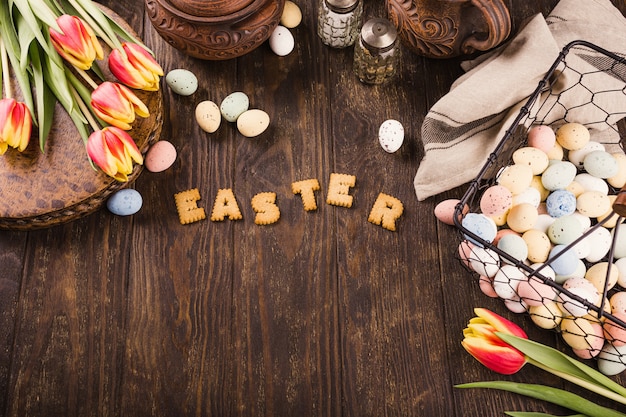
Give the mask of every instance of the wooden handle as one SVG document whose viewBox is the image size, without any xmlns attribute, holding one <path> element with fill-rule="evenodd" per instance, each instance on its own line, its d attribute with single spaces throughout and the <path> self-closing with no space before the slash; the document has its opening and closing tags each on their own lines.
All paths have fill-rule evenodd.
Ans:
<svg viewBox="0 0 626 417">
<path fill-rule="evenodd" d="M 614 212 L 618 214 L 619 216 L 626 217 L 626 186 L 624 186 L 617 195 L 616 199 L 613 204 L 613 208 Z"/>
<path fill-rule="evenodd" d="M 493 48 L 501 43 L 509 36 L 511 29 L 511 21 L 508 9 L 502 0 L 471 0 L 472 5 L 480 10 L 488 27 L 488 35 L 486 39 L 478 39 L 475 34 L 467 38 L 464 42 L 462 48 L 463 52 L 467 54 L 477 51 L 485 51 Z"/>
</svg>

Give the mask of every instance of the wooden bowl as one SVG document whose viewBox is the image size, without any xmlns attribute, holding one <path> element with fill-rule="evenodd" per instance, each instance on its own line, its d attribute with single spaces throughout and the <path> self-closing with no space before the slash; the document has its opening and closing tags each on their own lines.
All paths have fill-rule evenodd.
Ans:
<svg viewBox="0 0 626 417">
<path fill-rule="evenodd" d="M 29 145 L 22 153 L 10 147 L 0 159 L 0 175 L 3 179 L 3 184 L 0 188 L 0 229 L 19 230 L 29 230 L 49 227 L 68 222 L 92 213 L 101 208 L 111 194 L 116 191 L 129 186 L 141 174 L 143 166 L 136 164 L 128 182 L 122 183 L 93 168 L 89 160 L 84 143 L 73 122 L 61 105 L 57 103 L 51 131 L 47 139 L 44 153 L 40 150 L 38 142 L 38 133 L 34 127 Z M 129 132 L 144 156 L 150 145 L 158 141 L 162 126 L 163 109 L 161 92 L 134 91 L 150 110 L 149 118 L 138 118 Z M 114 19 L 132 33 L 130 26 L 111 10 L 103 8 Z M 100 66 L 108 80 L 115 80 L 103 61 Z M 19 91 L 16 80 L 12 79 L 13 89 L 19 99 Z M 105 48 L 107 56 L 109 50 Z"/>
<path fill-rule="evenodd" d="M 284 7 L 285 0 L 215 0 L 211 1 L 201 0 L 145 0 L 146 10 L 152 24 L 160 36 L 175 48 L 193 57 L 209 60 L 224 60 L 238 57 L 255 49 L 267 40 L 278 24 Z"/>
</svg>

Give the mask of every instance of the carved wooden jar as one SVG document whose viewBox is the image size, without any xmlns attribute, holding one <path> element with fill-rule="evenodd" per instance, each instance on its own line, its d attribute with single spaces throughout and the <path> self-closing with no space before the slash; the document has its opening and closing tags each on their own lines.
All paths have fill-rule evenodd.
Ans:
<svg viewBox="0 0 626 417">
<path fill-rule="evenodd" d="M 397 26 L 399 36 L 405 45 L 411 50 L 417 54 L 433 58 L 446 58 L 470 54 L 491 49 L 506 40 L 511 30 L 511 21 L 509 12 L 503 0 L 386 0 L 390 20 Z"/>
<path fill-rule="evenodd" d="M 250 52 L 267 40 L 278 24 L 284 7 L 284 0 L 145 0 L 147 13 L 157 32 L 172 46 L 193 57 L 209 60 L 224 60 L 234 58 Z"/>
</svg>

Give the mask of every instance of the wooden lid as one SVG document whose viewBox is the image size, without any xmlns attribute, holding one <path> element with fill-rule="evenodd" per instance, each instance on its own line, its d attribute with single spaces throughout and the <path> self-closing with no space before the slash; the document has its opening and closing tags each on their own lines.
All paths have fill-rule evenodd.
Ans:
<svg viewBox="0 0 626 417">
<path fill-rule="evenodd" d="M 219 17 L 232 15 L 241 11 L 256 2 L 259 3 L 259 0 L 214 0 L 210 1 L 202 0 L 164 0 L 167 2 L 173 7 L 186 14 L 191 16 L 202 17 Z"/>
</svg>

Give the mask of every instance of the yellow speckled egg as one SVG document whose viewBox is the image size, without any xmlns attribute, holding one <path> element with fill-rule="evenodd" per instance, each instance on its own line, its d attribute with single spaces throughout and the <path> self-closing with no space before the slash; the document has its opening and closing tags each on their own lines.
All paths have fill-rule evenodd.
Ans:
<svg viewBox="0 0 626 417">
<path fill-rule="evenodd" d="M 586 341 L 590 344 L 587 348 L 581 349 L 572 349 L 575 355 L 582 359 L 590 359 L 596 356 L 601 352 L 605 342 L 605 339 L 602 325 L 598 322 L 590 321 L 593 333 L 586 337 Z"/>
<path fill-rule="evenodd" d="M 611 264 L 610 273 L 609 272 L 609 262 L 599 262 L 589 267 L 584 277 L 593 284 L 600 294 L 603 293 L 607 279 L 607 273 L 608 275 L 608 280 L 607 287 L 609 290 L 613 288 L 617 282 L 619 274 L 618 268 L 615 265 Z"/>
<path fill-rule="evenodd" d="M 540 230 L 534 229 L 530 229 L 523 233 L 522 237 L 528 247 L 528 260 L 535 263 L 540 262 L 545 262 L 549 255 L 551 248 L 551 242 L 547 234 Z"/>
<path fill-rule="evenodd" d="M 507 225 L 513 230 L 519 233 L 523 233 L 533 228 L 538 218 L 538 213 L 537 208 L 530 204 L 526 203 L 522 203 L 512 207 L 507 216 Z"/>
<path fill-rule="evenodd" d="M 549 161 L 547 154 L 543 151 L 537 148 L 532 147 L 523 147 L 518 149 L 513 153 L 512 158 L 516 165 L 528 165 L 531 169 L 534 175 L 540 174 L 547 168 Z"/>
<path fill-rule="evenodd" d="M 288 28 L 295 28 L 301 23 L 302 19 L 302 14 L 301 10 L 298 5 L 291 1 L 287 0 L 284 5 L 283 12 L 280 21 L 281 25 Z"/>
<path fill-rule="evenodd" d="M 582 214 L 591 218 L 596 218 L 608 212 L 611 208 L 611 201 L 607 195 L 597 191 L 586 191 L 577 197 L 576 202 L 576 209 Z"/>
<path fill-rule="evenodd" d="M 574 180 L 564 189 L 570 192 L 576 197 L 580 196 L 585 190 L 583 186 L 578 182 Z"/>
<path fill-rule="evenodd" d="M 611 206 L 607 212 L 597 217 L 598 222 L 604 221 L 607 217 L 612 216 L 607 220 L 602 224 L 606 228 L 613 228 L 616 226 L 619 216 L 615 213 L 613 211 L 612 207 L 617 197 L 616 195 L 609 195 L 608 197 L 610 202 L 610 206 Z"/>
<path fill-rule="evenodd" d="M 545 188 L 541 180 L 541 175 L 536 175 L 538 176 L 533 176 L 530 186 L 538 190 L 540 194 L 540 201 L 545 201 L 548 196 L 550 192 L 550 191 Z"/>
<path fill-rule="evenodd" d="M 521 165 L 513 164 L 515 165 L 510 165 L 502 169 L 497 180 L 498 184 L 507 188 L 514 195 L 518 194 L 530 186 L 533 176 L 531 168 L 526 165 Z"/>
<path fill-rule="evenodd" d="M 579 123 L 566 123 L 557 129 L 556 134 L 556 140 L 562 147 L 568 150 L 577 150 L 582 148 L 590 141 L 590 134 L 588 129 L 583 125 Z"/>
<path fill-rule="evenodd" d="M 549 151 L 547 153 L 548 158 L 551 160 L 562 160 L 564 156 L 564 150 L 562 146 L 558 143 L 555 143 L 554 147 Z"/>
<path fill-rule="evenodd" d="M 538 327 L 545 329 L 554 329 L 558 327 L 562 320 L 563 316 L 556 302 L 552 301 L 546 301 L 539 306 L 529 306 L 529 313 L 532 320 Z"/>
<path fill-rule="evenodd" d="M 608 178 L 607 177 L 607 182 L 612 186 L 616 188 L 622 188 L 626 183 L 626 155 L 622 153 L 614 153 L 612 154 L 616 161 L 618 166 L 618 170 L 616 174 Z"/>
<path fill-rule="evenodd" d="M 596 332 L 591 322 L 583 317 L 564 317 L 561 322 L 560 327 L 564 341 L 573 349 L 580 349 L 578 350 L 588 349 L 592 345 L 593 341 L 597 336 L 595 334 Z"/>
<path fill-rule="evenodd" d="M 626 314 L 626 291 L 620 291 L 613 294 L 609 300 L 611 311 L 611 313 L 622 313 Z"/>
</svg>

